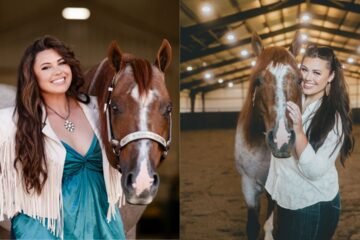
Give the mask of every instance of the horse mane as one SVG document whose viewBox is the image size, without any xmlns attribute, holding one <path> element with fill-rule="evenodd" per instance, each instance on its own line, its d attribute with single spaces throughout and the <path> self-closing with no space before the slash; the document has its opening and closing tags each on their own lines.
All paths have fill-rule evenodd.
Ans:
<svg viewBox="0 0 360 240">
<path fill-rule="evenodd" d="M 250 78 L 250 84 L 245 102 L 241 111 L 239 121 L 242 125 L 242 129 L 246 143 L 251 147 L 258 145 L 265 142 L 265 136 L 264 134 L 266 131 L 264 120 L 255 104 L 253 107 L 253 98 L 257 84 L 256 82 L 258 74 L 266 69 L 270 62 L 273 62 L 274 66 L 280 63 L 286 64 L 290 64 L 294 69 L 297 69 L 296 60 L 290 52 L 284 48 L 275 46 L 264 49 L 263 51 L 257 59 L 257 64 L 253 69 Z"/>
</svg>

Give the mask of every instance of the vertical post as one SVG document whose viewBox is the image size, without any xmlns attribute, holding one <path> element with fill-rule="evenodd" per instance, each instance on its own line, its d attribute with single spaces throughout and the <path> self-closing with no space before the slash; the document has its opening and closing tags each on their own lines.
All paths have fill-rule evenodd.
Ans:
<svg viewBox="0 0 360 240">
<path fill-rule="evenodd" d="M 202 101 L 202 112 L 205 112 L 205 93 L 203 92 L 201 93 Z"/>
<path fill-rule="evenodd" d="M 195 92 L 191 90 L 189 95 L 190 99 L 191 107 L 191 113 L 195 112 L 194 111 L 195 105 L 196 94 Z"/>
</svg>

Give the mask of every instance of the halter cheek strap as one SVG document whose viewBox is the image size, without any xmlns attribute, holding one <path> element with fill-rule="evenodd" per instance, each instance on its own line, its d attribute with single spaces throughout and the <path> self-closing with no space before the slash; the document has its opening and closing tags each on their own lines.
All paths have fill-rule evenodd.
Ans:
<svg viewBox="0 0 360 240">
<path fill-rule="evenodd" d="M 255 87 L 255 88 L 252 99 L 252 104 L 254 108 L 256 96 L 257 87 Z"/>
</svg>

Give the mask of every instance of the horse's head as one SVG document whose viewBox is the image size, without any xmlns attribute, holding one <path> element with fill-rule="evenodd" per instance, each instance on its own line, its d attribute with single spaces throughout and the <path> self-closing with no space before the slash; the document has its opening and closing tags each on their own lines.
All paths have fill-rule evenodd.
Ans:
<svg viewBox="0 0 360 240">
<path fill-rule="evenodd" d="M 257 58 L 256 64 L 252 72 L 249 90 L 249 96 L 245 108 L 247 107 L 247 114 L 251 114 L 252 117 L 245 127 L 249 129 L 247 138 L 251 140 L 256 140 L 256 134 L 259 138 L 265 131 L 266 135 L 266 141 L 275 157 L 281 158 L 285 158 L 290 156 L 295 140 L 295 134 L 292 128 L 292 121 L 286 109 L 286 101 L 292 101 L 301 106 L 301 89 L 299 83 L 301 78 L 301 74 L 299 70 L 295 59 L 300 47 L 299 34 L 297 33 L 289 51 L 282 47 L 271 47 L 264 49 L 259 36 L 255 33 L 252 38 L 252 46 Z"/>
<path fill-rule="evenodd" d="M 110 89 L 104 102 L 107 110 L 107 120 L 104 129 L 108 128 L 107 138 L 111 139 L 111 147 L 107 146 L 107 154 L 112 165 L 119 168 L 122 173 L 122 185 L 127 201 L 132 204 L 147 204 L 151 202 L 156 195 L 160 180 L 156 170 L 162 159 L 166 156 L 171 139 L 171 116 L 172 104 L 165 83 L 165 71 L 169 66 L 172 56 L 171 51 L 171 47 L 167 40 L 163 40 L 153 65 L 146 60 L 127 54 L 122 54 L 114 41 L 110 46 L 108 53 L 108 62 L 112 68 L 111 74 L 113 78 Z"/>
</svg>

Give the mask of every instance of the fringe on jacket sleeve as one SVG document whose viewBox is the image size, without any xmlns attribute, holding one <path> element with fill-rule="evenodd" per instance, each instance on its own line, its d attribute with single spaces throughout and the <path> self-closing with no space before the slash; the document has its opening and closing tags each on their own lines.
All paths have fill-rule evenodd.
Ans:
<svg viewBox="0 0 360 240">
<path fill-rule="evenodd" d="M 48 170 L 48 178 L 40 195 L 33 192 L 27 193 L 22 182 L 22 173 L 20 169 L 17 172 L 14 167 L 15 153 L 15 141 L 9 137 L 0 139 L 0 165 L 1 169 L 0 176 L 0 222 L 6 218 L 13 218 L 17 213 L 22 212 L 33 218 L 38 220 L 51 232 L 56 236 L 61 237 L 62 233 L 63 220 L 62 217 L 62 201 L 61 190 L 62 166 L 54 162 L 50 162 L 47 164 Z"/>
</svg>

